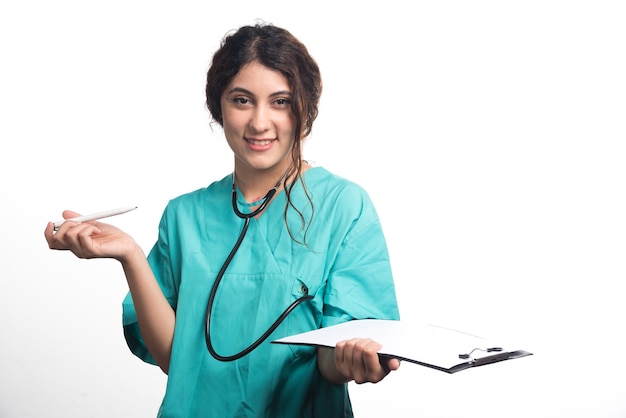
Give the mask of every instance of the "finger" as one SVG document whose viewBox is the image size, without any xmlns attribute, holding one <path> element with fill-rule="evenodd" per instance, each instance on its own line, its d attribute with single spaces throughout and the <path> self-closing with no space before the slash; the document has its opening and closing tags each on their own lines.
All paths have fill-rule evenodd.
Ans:
<svg viewBox="0 0 626 418">
<path fill-rule="evenodd" d="M 351 339 L 345 341 L 343 345 L 343 361 L 342 365 L 343 369 L 343 373 L 359 384 L 363 382 L 364 371 L 360 353 L 358 347 L 359 339 Z"/>
<path fill-rule="evenodd" d="M 375 364 L 378 358 L 376 352 L 378 345 L 370 339 L 354 338 L 356 339 L 349 340 L 346 345 L 346 356 L 344 356 L 350 360 L 349 366 L 355 383 L 359 384 L 367 382 L 374 378 L 375 379 L 380 373 L 376 373 L 376 368 Z M 378 366 L 378 371 L 380 371 L 380 366 Z"/>
<path fill-rule="evenodd" d="M 341 341 L 336 344 L 334 351 L 335 362 L 338 369 L 343 372 L 347 375 L 345 372 L 347 368 L 346 369 L 346 364 L 350 364 L 349 363 L 346 358 L 347 352 L 346 354 L 347 348 L 346 349 L 347 341 Z"/>
<path fill-rule="evenodd" d="M 398 370 L 401 364 L 400 360 L 396 358 L 382 358 L 385 363 L 386 367 L 389 371 L 393 371 Z"/>
<path fill-rule="evenodd" d="M 58 242 L 61 248 L 70 250 L 73 253 L 80 258 L 93 258 L 95 255 L 93 237 L 92 239 L 93 234 L 99 231 L 96 227 L 88 223 L 65 222 L 55 234 L 55 238 Z"/>
<path fill-rule="evenodd" d="M 79 231 L 72 228 L 78 223 L 67 221 L 57 227 L 55 223 L 50 222 L 46 227 L 45 234 L 52 249 L 69 249 L 73 244 L 74 240 L 73 236 Z"/>
<path fill-rule="evenodd" d="M 362 350 L 362 361 L 368 378 L 375 382 L 388 373 L 381 363 L 378 352 L 382 347 L 380 344 L 372 340 L 365 340 Z"/>
<path fill-rule="evenodd" d="M 56 238 L 54 223 L 52 222 L 48 222 L 48 223 L 45 230 L 44 231 L 44 235 L 50 249 L 62 249 L 64 248 L 59 248 L 59 244 L 57 239 Z"/>
<path fill-rule="evenodd" d="M 346 364 L 354 371 L 359 371 L 359 372 L 363 370 L 362 353 L 361 354 L 362 348 L 363 340 L 359 338 L 354 338 L 346 341 L 344 352 L 344 359 Z"/>
<path fill-rule="evenodd" d="M 90 223 L 84 222 L 82 223 L 71 223 L 65 234 L 67 238 L 77 245 L 82 247 L 86 245 L 91 245 L 93 242 L 92 236 L 97 228 Z"/>
<path fill-rule="evenodd" d="M 333 358 L 335 367 L 337 371 L 344 381 L 347 382 L 353 380 L 350 372 L 350 368 L 346 364 L 344 360 L 345 346 L 346 341 L 339 341 L 331 351 Z"/>
<path fill-rule="evenodd" d="M 69 210 L 65 210 L 62 214 L 64 219 L 69 219 L 74 218 L 80 216 L 80 214 L 76 212 Z"/>
</svg>

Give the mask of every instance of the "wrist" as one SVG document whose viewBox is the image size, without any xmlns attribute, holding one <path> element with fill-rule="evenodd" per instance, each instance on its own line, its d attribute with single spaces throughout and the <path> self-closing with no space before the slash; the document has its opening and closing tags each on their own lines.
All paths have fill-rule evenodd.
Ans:
<svg viewBox="0 0 626 418">
<path fill-rule="evenodd" d="M 118 261 L 123 265 L 124 269 L 130 268 L 137 263 L 145 261 L 146 257 L 144 252 L 138 244 L 133 241 L 132 244 L 127 251 L 117 257 Z"/>
</svg>

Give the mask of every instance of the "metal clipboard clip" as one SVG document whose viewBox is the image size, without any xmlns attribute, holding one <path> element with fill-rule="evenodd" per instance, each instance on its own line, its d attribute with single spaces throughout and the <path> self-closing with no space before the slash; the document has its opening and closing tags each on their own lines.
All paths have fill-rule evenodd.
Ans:
<svg viewBox="0 0 626 418">
<path fill-rule="evenodd" d="M 503 351 L 502 347 L 491 347 L 486 349 L 480 348 L 475 348 L 468 353 L 459 354 L 459 359 L 470 360 L 471 364 L 476 366 L 491 363 L 508 359 L 509 353 L 507 352 L 501 352 Z M 478 357 L 474 357 L 474 352 L 479 351 L 485 353 L 500 353 L 500 354 Z"/>
<path fill-rule="evenodd" d="M 509 352 L 510 351 L 505 351 L 500 347 L 492 347 L 486 349 L 476 348 L 466 354 L 458 354 L 460 359 L 470 360 L 467 364 L 471 367 L 475 367 L 507 360 L 524 357 L 533 354 L 529 352 L 521 350 Z M 484 353 L 497 353 L 495 354 L 478 357 L 474 357 L 473 354 L 476 351 L 480 351 Z"/>
</svg>

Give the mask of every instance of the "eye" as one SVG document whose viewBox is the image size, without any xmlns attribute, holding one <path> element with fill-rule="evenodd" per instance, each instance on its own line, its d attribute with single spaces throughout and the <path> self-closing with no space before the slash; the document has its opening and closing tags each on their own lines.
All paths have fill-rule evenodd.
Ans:
<svg viewBox="0 0 626 418">
<path fill-rule="evenodd" d="M 286 107 L 290 105 L 291 104 L 291 100 L 288 98 L 279 98 L 274 101 L 275 105 L 283 107 Z"/>
<path fill-rule="evenodd" d="M 244 97 L 235 97 L 229 100 L 238 105 L 245 105 L 250 103 L 250 101 L 248 98 Z"/>
</svg>

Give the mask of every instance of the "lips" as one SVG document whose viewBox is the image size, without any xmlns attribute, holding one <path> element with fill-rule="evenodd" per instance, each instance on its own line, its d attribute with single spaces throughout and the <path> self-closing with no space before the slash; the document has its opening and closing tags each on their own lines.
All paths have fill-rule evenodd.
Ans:
<svg viewBox="0 0 626 418">
<path fill-rule="evenodd" d="M 274 140 L 275 139 L 259 139 L 245 138 L 246 142 L 247 142 L 252 145 L 259 146 L 266 146 L 271 144 Z"/>
</svg>

